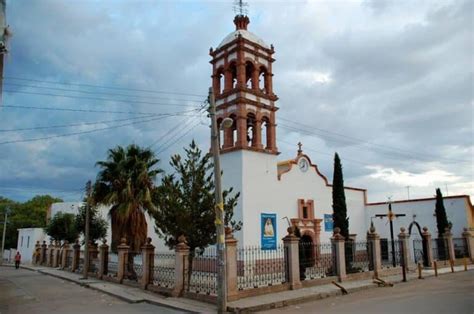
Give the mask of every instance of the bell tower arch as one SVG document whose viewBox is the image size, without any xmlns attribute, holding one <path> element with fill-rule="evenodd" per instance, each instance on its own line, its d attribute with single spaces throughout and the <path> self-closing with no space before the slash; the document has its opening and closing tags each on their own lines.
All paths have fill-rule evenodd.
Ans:
<svg viewBox="0 0 474 314">
<path fill-rule="evenodd" d="M 273 76 L 272 69 L 274 49 L 273 45 L 268 46 L 263 40 L 247 30 L 250 21 L 247 15 L 239 14 L 234 17 L 235 31 L 226 36 L 216 49 L 210 49 L 212 69 L 212 85 L 216 101 L 216 114 L 219 122 L 226 118 L 230 118 L 234 121 L 232 127 L 224 129 L 223 140 L 220 144 L 221 154 L 238 150 L 247 150 L 276 155 L 278 151 L 276 144 L 276 129 L 275 114 L 278 109 L 275 105 L 278 98 L 273 91 Z"/>
</svg>

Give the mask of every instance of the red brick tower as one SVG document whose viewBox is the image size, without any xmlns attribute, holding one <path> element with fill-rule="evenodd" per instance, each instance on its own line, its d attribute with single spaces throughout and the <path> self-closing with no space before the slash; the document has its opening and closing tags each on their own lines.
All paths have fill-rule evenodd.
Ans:
<svg viewBox="0 0 474 314">
<path fill-rule="evenodd" d="M 221 154 L 238 150 L 248 150 L 271 154 L 278 154 L 276 143 L 276 132 L 275 113 L 278 109 L 275 105 L 275 101 L 279 98 L 273 93 L 272 80 L 272 67 L 274 50 L 273 45 L 269 46 L 262 40 L 246 29 L 250 22 L 247 16 L 240 14 L 234 18 L 236 30 L 228 35 L 214 51 L 211 47 L 210 53 L 212 57 L 211 64 L 213 65 L 212 84 L 216 100 L 217 119 L 219 127 L 223 119 L 229 117 L 234 121 L 232 127 L 220 131 Z"/>
</svg>

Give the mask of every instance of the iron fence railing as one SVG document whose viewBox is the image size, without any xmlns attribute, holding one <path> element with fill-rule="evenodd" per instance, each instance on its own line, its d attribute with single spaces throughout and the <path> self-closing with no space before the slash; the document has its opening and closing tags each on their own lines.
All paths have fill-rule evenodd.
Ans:
<svg viewBox="0 0 474 314">
<path fill-rule="evenodd" d="M 449 260 L 449 256 L 448 245 L 447 240 L 443 238 L 435 238 L 437 239 L 432 239 L 432 245 L 433 259 L 435 260 L 444 261 Z"/>
<path fill-rule="evenodd" d="M 193 256 L 188 266 L 191 270 L 189 281 L 185 280 L 187 291 L 197 293 L 211 295 L 217 295 L 217 276 L 218 272 L 217 257 L 217 252 L 215 247 L 210 247 L 202 251 L 198 249 L 192 252 Z M 186 275 L 188 270 L 184 271 Z"/>
<path fill-rule="evenodd" d="M 423 240 L 419 239 L 414 239 L 413 242 L 414 260 L 416 264 L 421 263 L 426 266 L 426 258 L 425 256 Z"/>
<path fill-rule="evenodd" d="M 335 251 L 331 243 L 314 244 L 310 242 L 300 242 L 299 247 L 300 278 L 302 280 L 310 280 L 319 278 L 323 278 L 336 275 L 336 268 Z"/>
<path fill-rule="evenodd" d="M 237 257 L 238 289 L 242 290 L 255 288 L 282 284 L 288 281 L 286 262 L 286 251 L 283 245 L 278 245 L 274 250 L 264 250 L 259 246 L 249 246 L 237 249 Z"/>
<path fill-rule="evenodd" d="M 381 239 L 380 243 L 381 245 L 381 252 L 382 268 L 388 268 L 400 266 L 402 261 L 402 249 L 401 251 L 402 246 L 400 240 L 389 241 L 386 239 Z"/>
<path fill-rule="evenodd" d="M 369 271 L 369 265 L 371 265 L 371 259 L 370 254 L 371 250 L 370 250 L 368 242 L 364 241 L 346 241 L 345 244 L 346 273 L 353 273 L 364 272 Z"/>
<path fill-rule="evenodd" d="M 68 252 L 68 254 L 66 260 L 66 265 L 64 267 L 68 269 L 71 269 L 72 268 L 73 252 Z"/>
<path fill-rule="evenodd" d="M 159 252 L 154 255 L 153 267 L 151 271 L 152 271 L 152 277 L 154 285 L 166 288 L 173 288 L 175 283 L 175 261 L 176 257 L 174 252 Z"/>
<path fill-rule="evenodd" d="M 118 269 L 118 254 L 109 252 L 107 260 L 107 271 L 106 275 L 110 277 L 117 277 Z"/>
<path fill-rule="evenodd" d="M 135 252 L 129 252 L 129 261 L 133 261 L 132 267 L 129 271 L 128 278 L 129 279 L 138 281 L 141 278 L 143 274 L 143 268 L 142 253 L 139 251 Z"/>
<path fill-rule="evenodd" d="M 453 242 L 455 258 L 460 258 L 469 257 L 468 247 L 467 246 L 467 242 L 466 238 L 453 238 Z"/>
</svg>

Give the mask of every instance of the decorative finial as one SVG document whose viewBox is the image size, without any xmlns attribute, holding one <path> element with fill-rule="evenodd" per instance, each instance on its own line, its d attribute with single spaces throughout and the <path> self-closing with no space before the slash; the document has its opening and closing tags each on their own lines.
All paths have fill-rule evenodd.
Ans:
<svg viewBox="0 0 474 314">
<path fill-rule="evenodd" d="M 373 223 L 373 221 L 371 221 L 371 225 L 370 226 L 369 231 L 371 234 L 375 233 L 376 229 Z"/>
<path fill-rule="evenodd" d="M 152 239 L 151 237 L 147 237 L 146 242 L 146 244 L 151 245 Z"/>
<path fill-rule="evenodd" d="M 299 156 L 300 155 L 301 155 L 303 151 L 302 150 L 302 145 L 304 145 L 300 142 L 298 142 L 297 146 L 298 144 L 298 152 L 297 150 Z"/>
</svg>

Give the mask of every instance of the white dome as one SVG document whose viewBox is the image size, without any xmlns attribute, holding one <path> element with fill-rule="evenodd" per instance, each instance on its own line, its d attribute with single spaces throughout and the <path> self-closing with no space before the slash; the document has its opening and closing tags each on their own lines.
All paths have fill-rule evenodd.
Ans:
<svg viewBox="0 0 474 314">
<path fill-rule="evenodd" d="M 239 34 L 244 38 L 250 41 L 258 44 L 270 50 L 270 46 L 265 43 L 264 41 L 254 34 L 246 30 L 240 29 L 231 33 L 224 38 L 217 48 L 217 49 L 231 42 L 239 36 Z"/>
</svg>

